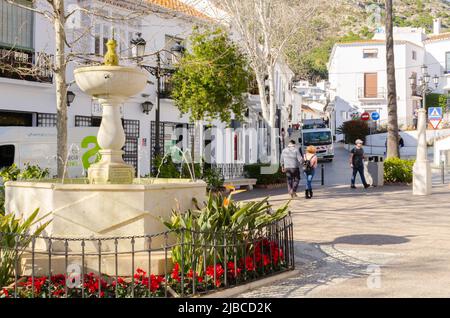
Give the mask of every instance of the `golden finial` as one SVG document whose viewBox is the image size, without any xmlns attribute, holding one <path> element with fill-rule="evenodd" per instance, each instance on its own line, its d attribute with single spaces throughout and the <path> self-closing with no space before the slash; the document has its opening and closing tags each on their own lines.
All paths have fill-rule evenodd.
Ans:
<svg viewBox="0 0 450 318">
<path fill-rule="evenodd" d="M 117 43 L 115 39 L 114 38 L 114 27 L 112 30 L 112 38 L 108 40 L 107 45 L 106 43 L 107 48 L 107 52 L 104 56 L 104 65 L 109 66 L 118 66 L 119 64 L 119 58 L 116 52 Z"/>
</svg>

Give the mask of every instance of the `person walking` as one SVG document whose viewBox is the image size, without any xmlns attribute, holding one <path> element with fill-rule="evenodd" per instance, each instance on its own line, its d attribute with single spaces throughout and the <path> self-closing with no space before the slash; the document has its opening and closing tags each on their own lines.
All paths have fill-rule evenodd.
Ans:
<svg viewBox="0 0 450 318">
<path fill-rule="evenodd" d="M 289 138 L 290 137 L 291 137 L 293 130 L 292 126 L 290 124 L 287 130 Z"/>
<path fill-rule="evenodd" d="M 316 154 L 316 148 L 311 145 L 307 147 L 305 156 L 304 157 L 303 169 L 306 179 L 305 198 L 310 200 L 313 196 L 312 185 L 312 180 L 314 176 L 318 163 L 318 160 Z"/>
<path fill-rule="evenodd" d="M 351 150 L 350 159 L 350 165 L 353 170 L 352 174 L 351 183 L 351 188 L 356 188 L 355 183 L 355 181 L 357 173 L 359 173 L 362 182 L 364 186 L 364 188 L 368 188 L 370 186 L 366 181 L 364 174 L 364 150 L 362 146 L 363 145 L 363 141 L 359 139 L 358 138 L 355 142 L 355 147 Z"/>
<path fill-rule="evenodd" d="M 282 150 L 280 161 L 283 174 L 286 173 L 287 181 L 288 192 L 292 199 L 298 195 L 296 194 L 300 179 L 300 166 L 302 162 L 302 157 L 295 144 L 295 141 L 291 140 L 286 148 Z"/>
</svg>

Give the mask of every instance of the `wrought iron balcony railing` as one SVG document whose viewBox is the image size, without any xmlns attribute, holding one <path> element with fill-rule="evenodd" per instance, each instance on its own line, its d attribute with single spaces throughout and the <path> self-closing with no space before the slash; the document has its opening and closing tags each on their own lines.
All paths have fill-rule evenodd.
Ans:
<svg viewBox="0 0 450 318">
<path fill-rule="evenodd" d="M 378 88 L 376 92 L 367 92 L 364 87 L 359 87 L 358 90 L 358 99 L 386 99 L 387 94 L 386 93 L 386 89 L 384 88 Z"/>
<path fill-rule="evenodd" d="M 53 83 L 53 72 L 52 68 L 53 62 L 53 55 L 41 52 L 36 52 L 12 48 L 0 47 L 0 77 L 13 79 L 17 79 L 29 81 L 48 83 Z"/>
</svg>

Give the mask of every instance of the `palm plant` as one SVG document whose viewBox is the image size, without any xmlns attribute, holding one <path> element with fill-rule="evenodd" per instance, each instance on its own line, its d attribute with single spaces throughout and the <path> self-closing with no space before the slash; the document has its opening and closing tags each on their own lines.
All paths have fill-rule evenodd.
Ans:
<svg viewBox="0 0 450 318">
<path fill-rule="evenodd" d="M 36 209 L 29 217 L 23 220 L 17 217 L 12 213 L 0 215 L 0 287 L 9 284 L 13 279 L 16 261 L 18 261 L 27 247 L 32 242 L 32 237 L 40 235 L 50 222 L 49 221 L 38 224 L 49 215 L 47 214 L 42 217 L 38 218 L 39 209 Z"/>
</svg>

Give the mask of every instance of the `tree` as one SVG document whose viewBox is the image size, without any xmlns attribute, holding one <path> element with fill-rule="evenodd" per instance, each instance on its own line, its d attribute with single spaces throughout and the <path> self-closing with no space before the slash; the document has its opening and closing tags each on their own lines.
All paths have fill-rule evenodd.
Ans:
<svg viewBox="0 0 450 318">
<path fill-rule="evenodd" d="M 396 83 L 395 74 L 394 44 L 393 35 L 393 11 L 392 0 L 386 0 L 386 54 L 387 76 L 388 111 L 387 140 L 387 158 L 399 157 L 399 135 L 398 128 L 397 105 Z"/>
<path fill-rule="evenodd" d="M 245 101 L 243 95 L 247 90 L 249 75 L 246 58 L 240 51 L 239 47 L 229 39 L 228 34 L 219 28 L 202 30 L 195 28 L 189 39 L 191 46 L 191 52 L 186 52 L 181 60 L 172 80 L 173 86 L 172 98 L 182 114 L 190 112 L 191 121 L 219 119 L 224 122 L 230 122 L 232 113 L 236 114 L 234 118 L 240 119 L 245 109 Z"/>
<path fill-rule="evenodd" d="M 270 158 L 272 163 L 278 163 L 277 150 L 277 134 L 275 128 L 275 123 L 277 107 L 275 97 L 275 64 L 284 60 L 283 49 L 299 27 L 299 20 L 306 24 L 314 14 L 314 8 L 318 6 L 319 1 L 305 0 L 300 2 L 292 0 L 216 0 L 217 6 L 228 14 L 233 31 L 237 31 L 238 40 L 241 44 L 247 56 L 250 66 L 254 72 L 258 86 L 262 115 L 270 132 Z M 266 81 L 269 89 L 267 98 L 265 94 Z"/>
</svg>

